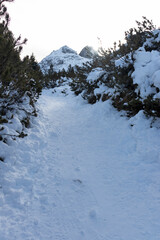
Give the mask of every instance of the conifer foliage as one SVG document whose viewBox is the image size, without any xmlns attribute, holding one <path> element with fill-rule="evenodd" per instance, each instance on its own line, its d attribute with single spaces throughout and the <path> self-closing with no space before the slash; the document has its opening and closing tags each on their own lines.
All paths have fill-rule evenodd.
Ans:
<svg viewBox="0 0 160 240">
<path fill-rule="evenodd" d="M 136 21 L 138 27 L 131 28 L 125 32 L 124 42 L 114 43 L 113 47 L 106 50 L 101 46 L 99 49 L 99 55 L 94 56 L 93 60 L 81 66 L 68 66 L 68 71 L 63 69 L 62 71 L 57 72 L 53 71 L 53 67 L 52 65 L 45 75 L 45 87 L 53 87 L 57 86 L 67 80 L 75 94 L 76 95 L 80 95 L 91 104 L 93 104 L 100 100 L 105 101 L 110 99 L 114 107 L 119 111 L 124 110 L 129 118 L 135 115 L 140 111 L 142 111 L 148 116 L 152 116 L 153 118 L 160 117 L 160 67 L 157 61 L 160 62 L 160 29 L 156 29 L 152 21 L 147 19 L 146 17 L 142 17 L 142 21 Z"/>
<path fill-rule="evenodd" d="M 86 69 L 83 69 L 83 81 L 76 82 L 76 78 L 74 78 L 71 85 L 76 94 L 81 93 L 82 97 L 89 101 L 88 102 L 93 104 L 100 100 L 104 101 L 110 99 L 111 99 L 113 106 L 119 110 L 126 110 L 128 117 L 133 116 L 142 110 L 147 116 L 160 117 L 160 84 L 159 80 L 160 74 L 160 68 L 155 59 L 160 62 L 160 30 L 155 27 L 152 22 L 145 17 L 144 16 L 141 22 L 137 21 L 137 28 L 131 28 L 125 32 L 125 42 L 123 43 L 119 42 L 118 44 L 115 42 L 113 47 L 106 50 L 102 47 L 99 48 L 99 56 L 96 56 L 89 70 L 89 75 Z M 91 73 L 101 71 L 98 78 Z M 137 68 L 137 62 L 140 62 Z M 97 89 L 101 89 L 102 87 L 103 91 Z M 146 64 L 152 64 L 150 66 Z"/>
<path fill-rule="evenodd" d="M 38 64 L 33 56 L 26 56 L 23 60 L 19 57 L 22 50 L 22 46 L 27 42 L 27 39 L 21 40 L 21 37 L 15 38 L 13 34 L 8 27 L 10 20 L 10 18 L 5 5 L 5 2 L 13 2 L 13 0 L 0 0 L 0 125 L 8 121 L 7 113 L 11 111 L 14 113 L 19 109 L 24 101 L 27 101 L 30 106 L 30 111 L 26 111 L 25 107 L 23 109 L 25 113 L 25 117 L 29 122 L 30 115 L 36 115 L 35 104 L 34 104 L 41 91 L 43 83 L 43 75 Z M 24 123 L 23 118 L 20 122 Z"/>
</svg>

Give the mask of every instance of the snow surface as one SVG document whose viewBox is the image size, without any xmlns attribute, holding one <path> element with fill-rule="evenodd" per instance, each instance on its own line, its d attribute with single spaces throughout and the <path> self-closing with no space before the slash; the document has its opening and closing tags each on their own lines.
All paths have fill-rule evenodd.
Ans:
<svg viewBox="0 0 160 240">
<path fill-rule="evenodd" d="M 22 126 L 22 121 L 27 118 L 29 117 L 32 118 L 32 113 L 34 110 L 33 105 L 32 107 L 30 103 L 30 99 L 27 95 L 22 98 L 22 102 L 20 103 L 15 103 L 10 106 L 11 109 L 7 111 L 6 116 L 8 123 L 2 124 L 0 124 L 0 135 L 1 135 L 5 138 L 7 143 L 8 143 L 14 139 L 18 136 L 23 132 L 25 135 L 25 129 L 23 125 Z M 3 152 L 4 151 L 0 151 L 0 155 L 2 158 L 3 153 Z M 0 105 L 2 106 L 5 104 L 2 102 L 0 102 Z M 1 147 L 0 149 L 1 150 Z"/>
<path fill-rule="evenodd" d="M 160 155 L 159 146 L 160 130 L 154 127 L 150 129 L 150 121 L 145 118 L 142 112 L 129 120 L 124 117 L 120 117 L 120 113 L 113 109 L 109 101 L 99 102 L 94 105 L 88 105 L 79 97 L 73 96 L 68 87 L 63 86 L 56 89 L 53 95 L 52 90 L 44 90 L 42 95 L 38 101 L 39 107 L 39 115 L 32 124 L 32 128 L 28 130 L 28 137 L 15 141 L 9 146 L 0 141 L 0 156 L 5 157 L 5 162 L 0 162 L 0 240 L 83 240 L 160 240 Z M 61 93 L 65 89 L 67 96 Z"/>
<path fill-rule="evenodd" d="M 134 84 L 138 84 L 138 88 L 140 92 L 141 97 L 144 98 L 151 94 L 156 94 L 156 89 L 153 87 L 160 87 L 160 52 L 156 51 L 147 52 L 144 50 L 140 50 L 142 51 L 137 51 L 135 56 L 136 58 L 136 60 L 134 64 L 135 70 L 132 74 Z"/>
<path fill-rule="evenodd" d="M 103 68 L 98 67 L 96 68 L 95 68 L 89 73 L 87 78 L 86 81 L 90 83 L 90 84 L 95 82 L 107 72 L 102 69 Z"/>
<path fill-rule="evenodd" d="M 85 58 L 78 55 L 77 52 L 67 46 L 63 46 L 58 50 L 54 51 L 49 55 L 43 59 L 40 63 L 40 66 L 43 72 L 47 71 L 49 69 L 51 64 L 53 65 L 53 69 L 58 72 L 63 70 L 63 69 L 67 71 L 70 64 L 73 67 L 77 66 L 75 65 L 82 66 L 86 63 L 92 61 L 90 60 Z"/>
</svg>

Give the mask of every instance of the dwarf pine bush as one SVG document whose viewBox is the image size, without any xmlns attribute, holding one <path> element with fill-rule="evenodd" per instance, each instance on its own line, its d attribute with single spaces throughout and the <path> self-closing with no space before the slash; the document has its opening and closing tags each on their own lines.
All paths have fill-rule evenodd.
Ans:
<svg viewBox="0 0 160 240">
<path fill-rule="evenodd" d="M 27 56 L 22 60 L 20 57 L 20 52 L 21 54 L 23 44 L 27 43 L 27 39 L 21 40 L 21 37 L 15 38 L 12 32 L 8 27 L 10 19 L 7 9 L 4 3 L 7 2 L 11 2 L 14 0 L 4 0 L 0 2 L 0 124 L 7 122 L 7 113 L 10 111 L 14 112 L 19 110 L 22 106 L 23 101 L 27 98 L 29 99 L 28 103 L 30 106 L 30 111 L 26 110 L 24 106 L 23 109 L 29 120 L 31 115 L 36 116 L 36 111 L 35 104 L 36 100 L 41 92 L 44 80 L 43 75 L 38 64 L 35 59 L 33 55 L 31 57 Z"/>
<path fill-rule="evenodd" d="M 132 116 L 136 114 L 141 110 L 148 116 L 160 117 L 159 113 L 160 109 L 160 101 L 156 94 L 160 92 L 160 84 L 155 86 L 151 78 L 150 80 L 151 84 L 148 88 L 153 89 L 153 93 L 145 97 L 141 96 L 141 94 L 139 90 L 139 86 L 134 80 L 133 74 L 135 70 L 136 57 L 136 53 L 139 51 L 149 52 L 156 51 L 160 52 L 160 30 L 156 30 L 156 29 L 152 22 L 145 17 L 144 16 L 142 22 L 136 21 L 137 25 L 137 28 L 132 28 L 125 32 L 125 43 L 122 44 L 119 40 L 119 44 L 114 43 L 114 47 L 106 50 L 101 47 L 99 50 L 99 56 L 95 58 L 92 65 L 92 69 L 97 67 L 101 67 L 106 73 L 94 83 L 85 82 L 86 78 L 84 79 L 83 84 L 85 88 L 84 94 L 82 95 L 86 100 L 87 98 L 89 103 L 94 103 L 99 100 L 100 97 L 98 97 L 94 94 L 94 90 L 103 84 L 108 88 L 113 90 L 112 94 L 102 93 L 101 96 L 102 102 L 110 98 L 114 107 L 116 107 L 119 111 L 124 110 L 126 111 L 128 116 Z M 84 90 L 83 88 L 80 89 Z"/>
</svg>

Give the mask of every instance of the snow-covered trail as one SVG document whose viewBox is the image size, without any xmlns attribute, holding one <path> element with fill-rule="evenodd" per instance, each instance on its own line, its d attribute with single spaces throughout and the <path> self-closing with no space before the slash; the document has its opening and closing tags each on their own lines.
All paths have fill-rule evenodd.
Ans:
<svg viewBox="0 0 160 240">
<path fill-rule="evenodd" d="M 35 125 L 29 131 L 29 136 L 16 142 L 10 147 L 4 146 L 4 150 L 9 152 L 5 164 L 0 162 L 0 182 L 1 186 L 0 193 L 0 240 L 82 240 L 160 240 L 160 158 L 159 143 L 160 131 L 155 128 L 148 128 L 149 122 L 140 115 L 133 119 L 128 121 L 112 108 L 108 102 L 91 105 L 86 104 L 78 98 L 74 97 L 70 94 L 66 97 L 61 94 L 52 94 L 52 90 L 45 91 L 39 101 L 40 109 L 43 113 L 35 120 Z"/>
</svg>

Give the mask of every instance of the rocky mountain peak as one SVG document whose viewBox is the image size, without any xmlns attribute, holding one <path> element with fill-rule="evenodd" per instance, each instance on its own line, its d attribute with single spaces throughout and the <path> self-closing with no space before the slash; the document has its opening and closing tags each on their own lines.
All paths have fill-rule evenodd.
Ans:
<svg viewBox="0 0 160 240">
<path fill-rule="evenodd" d="M 62 53 L 66 54 L 64 53 L 75 54 L 77 55 L 77 52 L 74 50 L 70 48 L 66 45 L 62 47 L 59 49 L 63 52 Z"/>
<path fill-rule="evenodd" d="M 98 55 L 97 51 L 94 50 L 93 47 L 89 46 L 85 46 L 81 51 L 79 54 L 81 57 L 87 58 L 91 59 L 97 55 Z"/>
<path fill-rule="evenodd" d="M 57 72 L 60 71 L 64 69 L 67 71 L 70 64 L 73 67 L 77 65 L 80 66 L 84 66 L 82 65 L 90 61 L 90 59 L 88 59 L 79 55 L 76 51 L 70 48 L 66 45 L 55 51 L 53 51 L 40 62 L 39 64 L 43 72 L 47 72 L 50 67 L 50 65 L 53 65 L 53 69 Z"/>
</svg>

